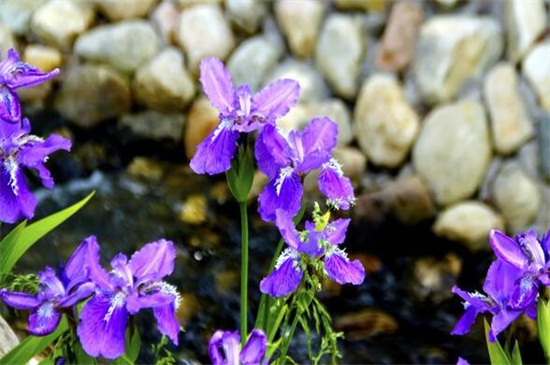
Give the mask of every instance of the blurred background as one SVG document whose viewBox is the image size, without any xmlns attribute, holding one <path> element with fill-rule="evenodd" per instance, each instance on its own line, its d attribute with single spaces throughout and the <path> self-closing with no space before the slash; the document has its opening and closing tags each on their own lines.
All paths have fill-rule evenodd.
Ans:
<svg viewBox="0 0 550 365">
<path fill-rule="evenodd" d="M 488 362 L 480 321 L 464 338 L 449 335 L 464 308 L 450 290 L 456 284 L 469 291 L 479 290 L 492 257 L 487 239 L 490 228 L 502 229 L 511 235 L 531 228 L 543 235 L 550 226 L 550 0 L 334 0 L 220 1 L 158 0 L 110 1 L 0 0 L 0 50 L 3 58 L 14 47 L 24 60 L 46 72 L 59 67 L 61 75 L 37 88 L 18 90 L 35 135 L 59 133 L 74 141 L 71 153 L 56 153 L 48 163 L 57 184 L 53 190 L 38 189 L 37 219 L 69 205 L 96 189 L 96 195 L 82 211 L 35 246 L 18 265 L 19 272 L 31 272 L 63 262 L 86 235 L 97 235 L 105 262 L 118 252 L 130 254 L 145 243 L 165 236 L 178 246 L 177 268 L 170 281 L 180 289 L 184 299 L 178 315 L 185 328 L 176 352 L 179 363 L 207 362 L 206 345 L 215 328 L 238 329 L 239 235 L 238 210 L 222 177 L 195 176 L 187 165 L 197 145 L 217 123 L 217 112 L 203 95 L 197 78 L 201 58 L 214 55 L 224 60 L 236 84 L 248 84 L 255 92 L 276 78 L 296 78 L 302 87 L 299 103 L 279 123 L 284 128 L 300 128 L 315 116 L 328 116 L 340 125 L 336 155 L 356 187 L 357 207 L 341 215 L 353 218 L 346 243 L 350 257 L 361 259 L 369 275 L 358 288 L 327 283 L 319 295 L 332 313 L 335 327 L 345 333 L 342 363 L 455 363 L 459 355 L 473 362 Z M 252 314 L 259 296 L 256 290 L 278 241 L 277 230 L 257 218 L 255 197 L 267 181 L 257 173 L 250 202 Z M 535 324 L 525 319 L 516 328 L 526 362 L 544 361 L 535 339 Z M 140 361 L 152 363 L 151 345 L 160 339 L 151 314 L 137 316 L 145 337 Z M 293 353 L 300 364 L 306 362 L 305 336 L 298 336 Z M 25 319 L 0 308 L 23 337 Z M 319 198 L 314 178 L 305 179 L 309 198 Z"/>
</svg>

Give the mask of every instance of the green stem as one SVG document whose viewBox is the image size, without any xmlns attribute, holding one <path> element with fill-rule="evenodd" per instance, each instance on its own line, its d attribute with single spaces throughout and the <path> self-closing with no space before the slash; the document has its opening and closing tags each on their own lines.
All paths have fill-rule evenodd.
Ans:
<svg viewBox="0 0 550 365">
<path fill-rule="evenodd" d="M 248 291 L 248 239 L 248 219 L 246 202 L 239 202 L 240 209 L 241 229 L 241 275 L 240 310 L 240 322 L 241 344 L 242 348 L 246 344 L 248 331 L 247 328 L 247 313 Z"/>
</svg>

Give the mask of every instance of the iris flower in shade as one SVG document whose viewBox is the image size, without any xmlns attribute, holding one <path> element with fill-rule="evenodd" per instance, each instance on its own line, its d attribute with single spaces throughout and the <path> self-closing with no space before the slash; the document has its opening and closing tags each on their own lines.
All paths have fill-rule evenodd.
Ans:
<svg viewBox="0 0 550 365">
<path fill-rule="evenodd" d="M 29 319 L 29 332 L 34 335 L 43 336 L 52 333 L 57 327 L 62 316 L 61 310 L 72 306 L 94 293 L 95 284 L 89 280 L 90 266 L 88 265 L 89 259 L 99 252 L 99 247 L 95 241 L 85 240 L 75 251 L 64 268 L 61 268 L 59 278 L 53 269 L 48 267 L 43 271 L 39 273 L 40 288 L 36 296 L 20 292 L 11 292 L 5 289 L 0 290 L 0 296 L 6 304 L 17 309 L 32 310 Z"/>
<path fill-rule="evenodd" d="M 266 350 L 267 342 L 266 336 L 261 330 L 253 329 L 247 342 L 244 347 L 240 350 L 240 337 L 239 332 L 223 331 L 219 330 L 214 333 L 209 343 L 209 354 L 213 365 L 237 365 L 241 364 L 246 365 L 260 364 Z"/>
<path fill-rule="evenodd" d="M 145 308 L 152 308 L 159 327 L 160 332 L 166 335 L 177 345 L 180 326 L 175 315 L 180 298 L 176 288 L 161 280 L 173 272 L 176 251 L 172 242 L 163 239 L 148 244 L 134 254 L 128 262 L 126 255 L 120 254 L 116 255 L 111 261 L 112 271 L 108 273 L 97 265 L 91 272 L 91 278 L 96 284 L 95 296 L 85 304 L 80 314 L 81 321 L 78 327 L 77 332 L 84 350 L 93 357 L 102 356 L 109 359 L 117 358 L 125 353 L 125 334 L 129 315 L 133 315 Z"/>
<path fill-rule="evenodd" d="M 67 139 L 55 134 L 50 135 L 46 140 L 30 134 L 30 123 L 25 117 L 20 124 L 0 123 L 0 207 L 0 222 L 13 223 L 22 218 L 29 219 L 33 217 L 37 202 L 35 197 L 30 191 L 26 184 L 23 172 L 24 167 L 31 168 L 37 170 L 43 185 L 49 188 L 53 187 L 54 182 L 44 163 L 50 154 L 58 150 L 70 150 L 71 142 Z"/>
<path fill-rule="evenodd" d="M 255 153 L 258 166 L 263 173 L 267 175 L 270 181 L 258 198 L 260 215 L 264 221 L 275 221 L 275 213 L 277 209 L 283 209 L 293 216 L 300 210 L 303 191 L 302 176 L 316 169 L 321 169 L 318 181 L 320 190 L 328 199 L 328 204 L 340 209 L 348 209 L 355 199 L 353 190 L 350 180 L 343 175 L 340 164 L 331 155 L 337 143 L 337 125 L 328 118 L 315 118 L 301 131 L 292 130 L 286 138 L 273 125 L 266 125 L 263 131 L 258 137 L 255 147 Z"/>
<path fill-rule="evenodd" d="M 260 289 L 263 293 L 277 297 L 287 295 L 295 290 L 299 285 L 304 273 L 304 264 L 303 255 L 323 260 L 323 265 L 326 275 L 340 284 L 350 283 L 356 285 L 362 284 L 365 276 L 364 268 L 359 260 L 350 261 L 345 253 L 339 246 L 345 239 L 346 232 L 350 219 L 339 219 L 325 225 L 306 221 L 305 230 L 301 232 L 297 231 L 290 215 L 283 210 L 277 210 L 276 223 L 284 240 L 288 246 L 282 253 L 278 259 L 274 271 L 260 282 Z"/>
<path fill-rule="evenodd" d="M 36 67 L 21 61 L 16 51 L 12 49 L 7 52 L 7 56 L 0 64 L 0 119 L 12 123 L 18 123 L 21 119 L 21 108 L 17 94 L 15 93 L 15 89 L 23 87 L 28 87 L 37 85 L 56 76 L 60 70 L 55 69 L 47 73 L 43 73 Z"/>
<path fill-rule="evenodd" d="M 219 124 L 198 146 L 190 165 L 194 172 L 201 174 L 206 173 L 212 175 L 227 171 L 231 166 L 231 160 L 235 153 L 240 132 L 249 132 L 260 129 L 267 124 L 274 124 L 276 119 L 286 114 L 297 101 L 299 96 L 299 85 L 296 81 L 287 79 L 278 80 L 268 85 L 253 96 L 251 90 L 248 85 L 241 85 L 235 89 L 230 74 L 219 59 L 213 57 L 209 57 L 202 60 L 200 66 L 200 81 L 206 94 L 213 106 L 219 110 Z"/>
<path fill-rule="evenodd" d="M 532 230 L 517 235 L 514 240 L 498 230 L 492 230 L 490 233 L 490 244 L 497 257 L 501 260 L 511 265 L 520 271 L 521 275 L 516 282 L 512 291 L 509 306 L 515 309 L 526 308 L 536 301 L 541 284 L 545 286 L 550 286 L 550 280 L 548 272 L 550 265 L 548 259 L 548 236 L 539 242 L 536 231 Z"/>
<path fill-rule="evenodd" d="M 517 282 L 521 277 L 522 273 L 519 269 L 497 258 L 490 266 L 483 288 L 486 295 L 477 292 L 471 293 L 466 292 L 455 286 L 452 288 L 453 293 L 458 294 L 464 301 L 465 313 L 460 319 L 450 334 L 459 335 L 463 335 L 469 331 L 478 314 L 487 312 L 493 315 L 489 335 L 490 340 L 494 342 L 498 334 L 508 327 L 514 320 L 524 313 L 534 319 L 536 315 L 537 306 L 535 301 L 522 308 L 512 308 L 509 304 L 513 295 L 514 288 Z"/>
</svg>

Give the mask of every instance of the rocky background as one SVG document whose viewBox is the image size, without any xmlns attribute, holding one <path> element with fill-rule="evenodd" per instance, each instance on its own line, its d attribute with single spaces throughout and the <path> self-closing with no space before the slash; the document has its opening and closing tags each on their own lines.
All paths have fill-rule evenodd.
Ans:
<svg viewBox="0 0 550 365">
<path fill-rule="evenodd" d="M 17 48 L 25 62 L 35 64 L 45 71 L 60 67 L 60 76 L 38 88 L 19 91 L 27 113 L 37 130 L 60 132 L 74 139 L 71 157 L 57 157 L 56 174 L 59 182 L 85 177 L 96 171 L 124 171 L 155 178 L 155 165 L 162 160 L 184 169 L 196 146 L 217 123 L 217 113 L 201 93 L 197 67 L 203 57 L 213 55 L 225 60 L 236 84 L 248 83 L 254 91 L 276 78 L 294 78 L 301 83 L 300 103 L 280 122 L 286 127 L 299 128 L 316 116 L 329 116 L 340 126 L 338 158 L 355 185 L 358 203 L 353 213 L 357 240 L 366 235 L 361 225 L 372 227 L 391 221 L 404 232 L 422 226 L 436 237 L 458 244 L 470 258 L 488 250 L 487 234 L 492 227 L 512 234 L 533 227 L 542 235 L 550 225 L 550 0 L 438 0 L 412 1 L 366 0 L 282 0 L 270 1 L 238 0 L 201 1 L 183 0 L 88 1 L 2 0 L 0 4 L 0 49 L 4 57 L 8 48 Z M 452 296 L 446 294 L 462 273 L 463 257 L 448 254 L 414 260 L 409 272 L 415 296 L 440 303 Z M 339 318 L 342 329 L 363 321 L 381 333 L 394 331 L 397 324 L 390 316 L 369 311 Z M 184 203 L 179 219 L 197 225 L 203 220 L 203 200 Z M 368 255 L 369 246 L 355 243 L 371 274 L 383 264 Z M 259 191 L 264 181 L 258 174 L 254 191 Z M 418 245 L 414 240 L 400 245 Z"/>
</svg>

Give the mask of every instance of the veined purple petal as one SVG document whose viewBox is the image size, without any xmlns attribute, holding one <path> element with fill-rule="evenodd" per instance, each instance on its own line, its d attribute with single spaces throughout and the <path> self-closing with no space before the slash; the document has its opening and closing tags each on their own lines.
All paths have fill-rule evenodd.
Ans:
<svg viewBox="0 0 550 365">
<path fill-rule="evenodd" d="M 29 316 L 29 332 L 34 335 L 39 336 L 44 336 L 53 332 L 57 327 L 60 321 L 62 314 L 55 308 L 54 303 L 50 302 L 45 302 L 33 310 Z"/>
<path fill-rule="evenodd" d="M 240 362 L 244 365 L 252 365 L 259 364 L 265 353 L 267 344 L 267 337 L 262 331 L 257 329 L 253 329 L 250 335 L 246 344 L 241 351 L 240 358 Z"/>
<path fill-rule="evenodd" d="M 530 230 L 524 233 L 516 235 L 516 241 L 524 251 L 530 263 L 532 263 L 538 268 L 542 268 L 546 264 L 545 255 L 540 242 L 539 242 L 537 233 L 533 230 Z"/>
<path fill-rule="evenodd" d="M 288 155 L 290 147 L 288 143 L 280 133 L 278 132 L 276 127 L 272 125 L 266 125 L 258 136 L 255 145 L 255 155 L 257 163 L 259 169 L 271 179 L 275 178 L 280 168 L 287 166 L 291 163 L 291 161 Z"/>
<path fill-rule="evenodd" d="M 26 185 L 22 171 L 15 166 L 16 170 L 14 172 L 12 177 L 9 171 L 4 170 L 4 166 L 0 165 L 0 205 L 3 209 L 0 209 L 0 221 L 7 223 L 14 223 L 23 218 L 26 219 L 30 219 L 34 216 L 34 212 L 37 204 L 37 201 Z"/>
<path fill-rule="evenodd" d="M 217 330 L 213 335 L 209 343 L 209 355 L 213 365 L 239 365 L 239 356 L 240 336 L 237 331 L 234 332 Z"/>
<path fill-rule="evenodd" d="M 104 279 L 99 281 L 108 281 L 108 275 L 100 266 L 100 256 L 99 254 L 100 248 L 95 236 L 89 236 L 82 241 L 82 242 L 76 249 L 69 259 L 66 265 L 63 269 L 64 274 L 67 279 L 68 283 L 66 290 L 70 291 L 74 285 L 78 285 L 88 280 L 93 276 L 101 275 Z M 91 275 L 95 271 L 101 271 L 102 273 Z"/>
<path fill-rule="evenodd" d="M 524 268 L 528 263 L 527 257 L 521 248 L 516 241 L 497 230 L 492 229 L 489 236 L 491 246 L 497 257 L 506 262 L 514 266 L 519 269 Z"/>
<path fill-rule="evenodd" d="M 172 303 L 168 305 L 153 308 L 153 312 L 157 322 L 160 332 L 169 337 L 174 344 L 178 346 L 178 337 L 180 330 L 180 325 L 176 317 L 176 311 Z"/>
<path fill-rule="evenodd" d="M 463 335 L 469 332 L 472 326 L 475 322 L 477 316 L 480 312 L 478 307 L 472 306 L 468 306 L 465 311 L 465 312 L 461 317 L 451 332 L 452 335 Z"/>
<path fill-rule="evenodd" d="M 274 269 L 272 273 L 263 279 L 260 284 L 260 289 L 262 293 L 277 297 L 285 296 L 294 291 L 299 285 L 303 275 L 303 272 L 299 264 L 298 258 L 290 256 Z M 286 253 L 284 251 L 282 255 Z"/>
<path fill-rule="evenodd" d="M 300 91 L 299 85 L 296 81 L 288 79 L 282 79 L 269 84 L 255 95 L 252 100 L 252 108 L 254 114 L 258 114 L 267 119 L 272 121 L 287 114 L 291 107 L 295 105 L 298 100 Z"/>
<path fill-rule="evenodd" d="M 275 222 L 280 232 L 282 237 L 287 244 L 292 248 L 297 250 L 300 244 L 300 235 L 295 226 L 291 216 L 287 211 L 280 209 L 276 209 L 276 218 Z"/>
<path fill-rule="evenodd" d="M 516 319 L 524 312 L 520 310 L 510 310 L 506 308 L 501 308 L 503 309 L 493 316 L 491 323 L 491 329 L 489 332 L 489 338 L 491 342 L 495 342 L 498 335 L 505 329 Z"/>
<path fill-rule="evenodd" d="M 336 124 L 328 118 L 314 118 L 304 129 L 302 135 L 303 158 L 298 168 L 299 171 L 304 173 L 321 167 L 325 163 L 329 161 L 333 149 L 336 147 L 338 130 Z"/>
<path fill-rule="evenodd" d="M 344 176 L 339 163 L 332 158 L 329 162 L 324 164 L 318 179 L 319 189 L 328 199 L 329 204 L 337 208 L 346 210 L 350 208 L 355 201 L 354 190 L 350 180 Z"/>
<path fill-rule="evenodd" d="M 96 295 L 85 304 L 80 314 L 80 323 L 77 329 L 77 333 L 83 348 L 87 354 L 93 357 L 103 356 L 108 359 L 115 359 L 125 353 L 125 335 L 128 319 L 128 313 L 125 307 L 122 297 L 115 295 L 111 297 L 100 296 Z"/>
<path fill-rule="evenodd" d="M 20 292 L 11 292 L 6 289 L 2 289 L 0 292 L 0 298 L 8 305 L 16 309 L 27 310 L 34 309 L 41 305 L 42 302 L 35 296 Z"/>
<path fill-rule="evenodd" d="M 145 282 L 144 279 L 151 282 L 160 280 L 166 276 L 171 274 L 174 268 L 174 262 L 176 255 L 176 251 L 173 242 L 162 239 L 147 244 L 137 252 L 133 254 L 128 265 L 131 271 L 136 278 L 136 285 L 139 285 Z"/>
<path fill-rule="evenodd" d="M 208 97 L 213 105 L 224 115 L 228 115 L 235 107 L 234 88 L 232 79 L 229 73 L 221 61 L 214 57 L 207 57 L 202 60 L 200 64 L 200 81 L 203 87 L 204 92 Z"/>
<path fill-rule="evenodd" d="M 457 364 L 455 365 L 470 365 L 470 363 L 466 360 L 461 357 L 459 357 L 457 361 Z"/>
<path fill-rule="evenodd" d="M 365 271 L 362 263 L 358 260 L 350 261 L 345 253 L 338 249 L 334 249 L 333 252 L 327 254 L 324 260 L 324 266 L 328 277 L 340 284 L 345 284 L 350 283 L 355 285 L 359 285 L 364 281 L 365 275 Z"/>
<path fill-rule="evenodd" d="M 206 173 L 212 175 L 224 172 L 231 168 L 231 160 L 234 156 L 237 149 L 237 140 L 240 132 L 233 130 L 233 122 L 228 119 L 223 119 L 214 130 L 198 145 L 197 150 L 190 163 L 190 166 L 195 173 L 202 174 Z"/>
<path fill-rule="evenodd" d="M 507 303 L 513 291 L 517 281 L 522 275 L 522 271 L 508 263 L 499 259 L 497 259 L 491 264 L 487 273 L 483 287 L 483 291 L 490 295 L 501 307 L 503 303 Z"/>
<path fill-rule="evenodd" d="M 471 307 L 475 307 L 479 313 L 489 311 L 493 312 L 499 309 L 495 307 L 497 303 L 493 303 L 491 299 L 481 293 L 477 292 L 470 293 L 462 290 L 455 285 L 452 288 L 452 292 L 458 295 L 465 301 L 465 305 L 469 308 Z"/>
<path fill-rule="evenodd" d="M 352 219 L 338 219 L 330 223 L 329 223 L 323 232 L 324 239 L 328 242 L 333 245 L 338 245 L 345 241 L 347 229 Z"/>
<path fill-rule="evenodd" d="M 272 179 L 259 196 L 258 199 L 259 206 L 258 210 L 262 219 L 265 221 L 272 222 L 276 220 L 276 209 L 286 210 L 289 215 L 293 216 L 298 213 L 301 207 L 301 201 L 303 193 L 303 188 L 301 182 L 300 176 L 293 171 L 289 166 L 280 170 L 276 179 Z"/>
<path fill-rule="evenodd" d="M 549 249 L 550 251 L 550 228 L 548 231 L 543 237 L 541 241 L 541 246 L 546 256 L 547 256 L 550 254 Z"/>
<path fill-rule="evenodd" d="M 530 275 L 524 275 L 517 281 L 508 303 L 508 306 L 512 309 L 524 309 L 533 303 L 535 303 L 538 295 L 539 289 L 538 281 L 534 276 Z"/>
<path fill-rule="evenodd" d="M 17 94 L 6 86 L 0 84 L 0 122 L 6 122 L 10 124 L 18 124 L 21 118 L 21 108 L 19 100 Z"/>
</svg>

